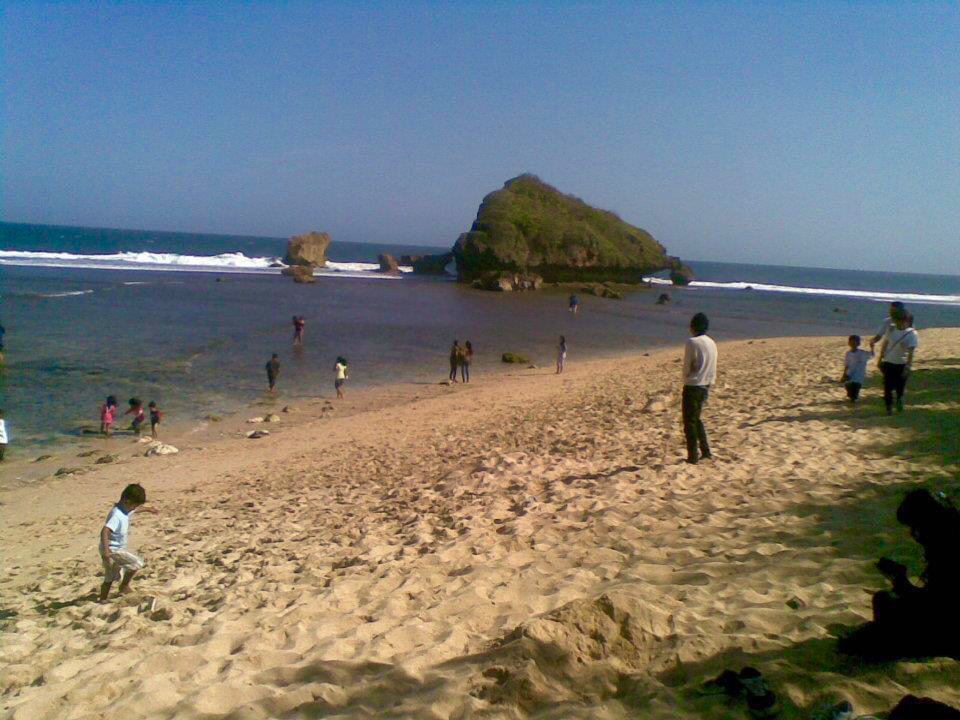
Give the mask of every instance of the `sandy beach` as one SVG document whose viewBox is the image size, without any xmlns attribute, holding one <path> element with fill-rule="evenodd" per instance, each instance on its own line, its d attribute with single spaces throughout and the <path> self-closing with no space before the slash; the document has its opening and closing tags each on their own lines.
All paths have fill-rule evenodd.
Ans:
<svg viewBox="0 0 960 720">
<path fill-rule="evenodd" d="M 919 550 L 893 516 L 905 491 L 921 485 L 958 497 L 960 464 L 960 330 L 923 330 L 904 415 L 885 416 L 874 366 L 861 405 L 851 409 L 839 384 L 845 338 L 793 338 L 720 343 L 720 373 L 704 415 L 716 460 L 686 466 L 679 422 L 679 348 L 623 359 L 570 364 L 560 377 L 550 368 L 526 369 L 462 386 L 404 385 L 349 394 L 344 403 L 316 400 L 258 408 L 256 414 L 276 411 L 281 421 L 255 426 L 238 416 L 195 433 L 169 438 L 180 454 L 143 458 L 143 446 L 117 437 L 105 451 L 120 457 L 98 466 L 97 456 L 47 461 L 44 472 L 69 464 L 84 470 L 73 475 L 4 486 L 0 496 L 3 577 L 0 581 L 0 713 L 9 718 L 471 718 L 747 718 L 746 707 L 702 692 L 703 682 L 727 668 L 758 667 L 781 699 L 782 718 L 807 718 L 825 704 L 848 698 L 860 714 L 886 711 L 908 692 L 960 706 L 960 660 L 940 659 L 867 665 L 836 653 L 836 635 L 870 618 L 870 594 L 885 585 L 873 562 L 884 554 L 921 571 Z M 148 560 L 130 595 L 101 606 L 93 601 L 101 578 L 96 537 L 109 508 L 129 482 L 142 482 L 158 515 L 134 515 L 131 546 Z M 253 441 L 243 433 L 262 426 L 271 434 Z"/>
</svg>

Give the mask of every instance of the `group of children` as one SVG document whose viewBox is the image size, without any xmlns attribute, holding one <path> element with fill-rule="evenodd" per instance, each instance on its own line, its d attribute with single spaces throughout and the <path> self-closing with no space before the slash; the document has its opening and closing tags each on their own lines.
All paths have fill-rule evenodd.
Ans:
<svg viewBox="0 0 960 720">
<path fill-rule="evenodd" d="M 111 435 L 119 411 L 116 397 L 110 394 L 100 409 L 100 433 L 108 437 Z M 141 429 L 146 419 L 146 415 L 142 401 L 134 396 L 127 401 L 129 406 L 123 415 L 132 414 L 133 418 L 131 428 L 138 437 L 141 433 Z M 158 428 L 162 418 L 162 414 L 158 407 L 156 402 L 152 401 L 147 405 L 151 427 L 151 434 L 154 439 L 158 439 Z"/>
<path fill-rule="evenodd" d="M 904 411 L 903 398 L 907 381 L 911 371 L 914 353 L 918 345 L 918 335 L 913 326 L 913 317 L 899 301 L 890 304 L 889 315 L 869 343 L 870 351 L 861 348 L 861 339 L 859 335 L 851 335 L 848 339 L 849 351 L 845 354 L 843 374 L 841 380 L 845 385 L 848 399 L 856 403 L 865 380 L 868 361 L 875 356 L 874 349 L 876 343 L 880 342 L 878 366 L 883 376 L 884 402 L 887 414 L 892 414 L 894 406 L 899 413 Z"/>
</svg>

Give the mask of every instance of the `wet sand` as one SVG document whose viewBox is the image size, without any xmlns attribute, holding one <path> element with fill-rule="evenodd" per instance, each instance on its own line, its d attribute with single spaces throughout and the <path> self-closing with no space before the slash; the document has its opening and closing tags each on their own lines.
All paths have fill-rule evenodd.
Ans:
<svg viewBox="0 0 960 720">
<path fill-rule="evenodd" d="M 717 459 L 694 467 L 685 464 L 679 422 L 679 350 L 571 365 L 561 377 L 548 368 L 521 370 L 465 386 L 403 385 L 349 394 L 347 401 L 296 401 L 277 423 L 248 424 L 242 415 L 169 440 L 181 453 L 148 459 L 129 439 L 99 443 L 119 458 L 99 466 L 94 455 L 75 461 L 85 472 L 8 488 L 0 494 L 3 533 L 0 626 L 2 713 L 13 718 L 266 718 L 270 717 L 551 718 L 746 718 L 746 708 L 700 692 L 704 681 L 728 667 L 757 666 L 781 697 L 783 718 L 806 718 L 821 704 L 846 697 L 860 713 L 884 711 L 909 691 L 960 706 L 960 662 L 944 659 L 865 666 L 835 653 L 835 635 L 869 618 L 870 593 L 884 585 L 872 563 L 884 553 L 921 571 L 918 550 L 893 515 L 900 497 L 919 483 L 956 495 L 960 453 L 960 330 L 924 330 L 904 416 L 885 416 L 874 376 L 859 407 L 850 408 L 838 383 L 844 338 L 802 338 L 721 343 L 720 375 L 704 415 Z M 102 607 L 92 601 L 99 582 L 98 529 L 123 485 L 140 480 L 160 514 L 134 516 L 131 544 L 149 563 L 129 595 Z M 243 434 L 259 427 L 270 435 L 253 441 Z M 280 411 L 283 400 L 250 414 Z"/>
</svg>

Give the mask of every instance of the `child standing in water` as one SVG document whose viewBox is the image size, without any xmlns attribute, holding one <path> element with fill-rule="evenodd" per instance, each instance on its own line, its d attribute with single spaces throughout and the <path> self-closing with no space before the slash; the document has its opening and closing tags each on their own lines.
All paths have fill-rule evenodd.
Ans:
<svg viewBox="0 0 960 720">
<path fill-rule="evenodd" d="M 2 408 L 0 410 L 0 463 L 4 460 L 5 453 L 8 442 L 8 437 Z"/>
<path fill-rule="evenodd" d="M 114 396 L 109 395 L 100 410 L 100 432 L 108 438 L 111 434 L 113 425 L 115 421 L 115 416 L 117 409 L 117 402 Z"/>
<path fill-rule="evenodd" d="M 158 427 L 162 418 L 162 413 L 159 409 L 155 401 L 151 401 L 148 406 L 150 414 L 151 432 L 153 439 L 158 439 Z"/>
<path fill-rule="evenodd" d="M 99 548 L 104 570 L 104 578 L 99 595 L 99 603 L 106 602 L 113 582 L 120 580 L 118 594 L 126 594 L 133 576 L 145 565 L 143 559 L 128 550 L 127 546 L 131 515 L 140 508 L 145 512 L 156 513 L 155 508 L 142 508 L 146 501 L 145 489 L 140 484 L 130 484 L 123 490 L 119 502 L 111 509 L 101 530 Z"/>
<path fill-rule="evenodd" d="M 124 414 L 132 414 L 134 415 L 131 426 L 135 434 L 139 436 L 141 431 L 141 427 L 145 419 L 145 414 L 142 402 L 139 398 L 133 397 L 128 400 L 129 405 L 128 409 Z"/>
<path fill-rule="evenodd" d="M 556 374 L 559 374 L 563 372 L 567 353 L 567 346 L 565 336 L 561 335 L 559 339 L 556 368 Z"/>
<path fill-rule="evenodd" d="M 335 375 L 335 385 L 336 395 L 338 399 L 344 399 L 343 386 L 347 378 L 347 360 L 341 356 L 338 356 L 334 369 Z"/>
<path fill-rule="evenodd" d="M 303 346 L 303 337 L 305 326 L 305 318 L 302 316 L 293 316 L 292 322 L 294 329 L 293 344 L 299 346 Z"/>
</svg>

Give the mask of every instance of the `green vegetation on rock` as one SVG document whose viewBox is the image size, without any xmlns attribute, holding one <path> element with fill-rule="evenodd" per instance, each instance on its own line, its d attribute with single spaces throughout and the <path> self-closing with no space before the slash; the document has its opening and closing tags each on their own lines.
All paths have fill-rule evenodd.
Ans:
<svg viewBox="0 0 960 720">
<path fill-rule="evenodd" d="M 461 235 L 453 249 L 460 282 L 470 282 L 492 271 L 533 272 L 550 282 L 607 281 L 639 283 L 644 275 L 668 267 L 670 262 L 663 247 L 649 233 L 625 222 L 612 212 L 593 208 L 578 198 L 563 194 L 533 175 L 521 175 L 485 197 L 470 231 Z"/>
</svg>

